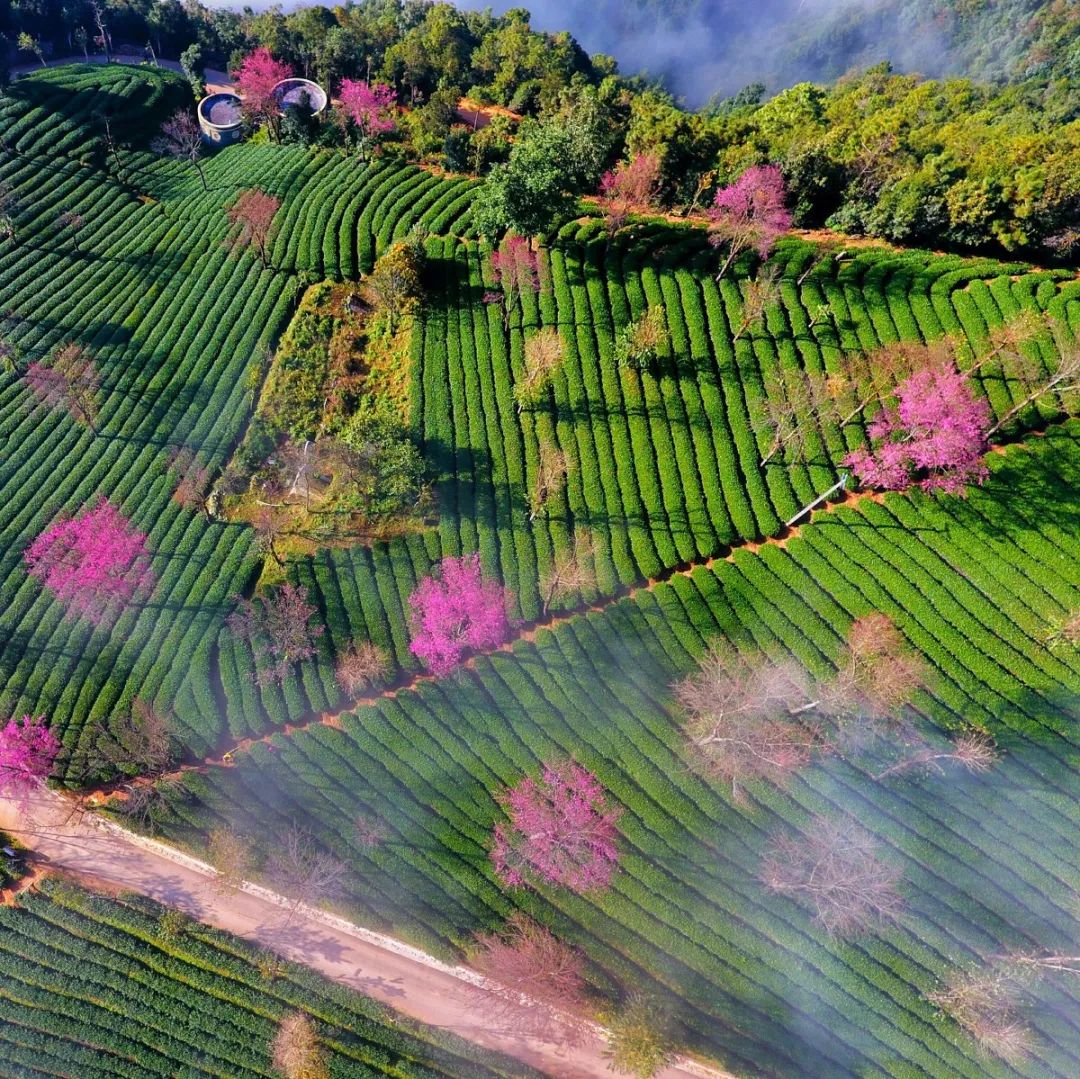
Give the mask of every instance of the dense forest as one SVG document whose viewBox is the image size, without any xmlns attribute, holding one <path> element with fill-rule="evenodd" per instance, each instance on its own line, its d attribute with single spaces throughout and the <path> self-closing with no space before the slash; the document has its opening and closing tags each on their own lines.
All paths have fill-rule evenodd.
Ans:
<svg viewBox="0 0 1080 1079">
<path fill-rule="evenodd" d="M 620 74 L 616 61 L 603 53 L 590 56 L 568 32 L 535 32 L 521 7 L 496 15 L 420 0 L 370 0 L 342 8 L 304 7 L 292 12 L 212 9 L 176 0 L 67 4 L 43 0 L 6 8 L 2 21 L 10 61 L 126 47 L 144 49 L 148 56 L 181 57 L 198 93 L 204 65 L 235 67 L 241 56 L 260 45 L 297 71 L 337 90 L 342 79 L 379 79 L 391 87 L 405 115 L 383 151 L 479 174 L 507 160 L 517 145 L 521 161 L 559 159 L 564 194 L 592 194 L 604 169 L 625 155 L 658 156 L 666 209 L 694 210 L 751 164 L 776 164 L 795 195 L 795 225 L 869 234 L 896 242 L 1040 252 L 1042 258 L 1071 253 L 1079 234 L 1075 227 L 1080 199 L 1080 102 L 1073 71 L 1080 59 L 1077 4 L 1016 1 L 1005 3 L 890 2 L 826 12 L 812 4 L 802 18 L 805 34 L 772 52 L 776 63 L 757 80 L 727 98 L 715 94 L 701 110 L 688 111 L 663 82 Z M 808 69 L 831 76 L 853 60 L 877 57 L 896 30 L 911 27 L 910 42 L 931 25 L 940 28 L 935 66 L 980 77 L 934 80 L 895 72 L 886 58 L 826 85 L 803 82 L 768 96 L 775 71 Z M 461 96 L 508 109 L 488 124 L 464 123 L 457 107 Z M 340 141 L 340 124 L 315 129 L 299 124 L 284 134 L 291 141 Z M 701 2 L 667 14 L 680 26 L 714 11 L 719 23 L 724 4 Z M 552 131 L 568 133 L 572 149 L 552 155 Z M 776 4 L 764 7 L 765 20 L 784 14 Z M 1008 38 L 1004 52 L 989 44 Z"/>
</svg>

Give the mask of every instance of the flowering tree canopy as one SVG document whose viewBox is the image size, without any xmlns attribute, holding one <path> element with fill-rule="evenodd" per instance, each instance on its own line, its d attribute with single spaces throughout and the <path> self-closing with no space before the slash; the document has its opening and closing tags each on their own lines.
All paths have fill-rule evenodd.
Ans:
<svg viewBox="0 0 1080 1079">
<path fill-rule="evenodd" d="M 253 121 L 262 122 L 278 116 L 279 104 L 272 91 L 277 83 L 294 75 L 293 70 L 287 63 L 275 60 L 267 48 L 259 47 L 244 57 L 234 74 L 234 83 L 242 99 L 243 112 Z"/>
<path fill-rule="evenodd" d="M 43 716 L 33 717 L 25 714 L 19 722 L 13 718 L 0 730 L 0 794 L 13 796 L 20 799 L 24 798 L 48 776 L 60 746 L 59 741 L 45 725 Z"/>
<path fill-rule="evenodd" d="M 539 287 L 539 257 L 532 249 L 528 240 L 521 236 L 511 234 L 506 237 L 499 248 L 491 256 L 492 270 L 497 284 L 501 287 L 504 310 L 504 322 L 508 325 L 511 311 L 524 294 L 536 294 Z M 492 293 L 492 297 L 497 299 L 499 293 Z"/>
<path fill-rule="evenodd" d="M 256 188 L 241 192 L 234 203 L 227 209 L 227 216 L 232 228 L 227 244 L 234 253 L 242 252 L 246 248 L 254 249 L 263 265 L 267 265 L 267 242 L 273 221 L 281 202 L 279 198 Z"/>
<path fill-rule="evenodd" d="M 440 563 L 437 573 L 424 579 L 409 597 L 412 619 L 413 638 L 410 648 L 435 675 L 443 676 L 459 665 L 467 650 L 493 649 L 506 639 L 509 629 L 506 609 L 508 593 L 501 585 L 483 578 L 478 553 L 460 557 L 447 557 Z"/>
<path fill-rule="evenodd" d="M 497 874 L 508 886 L 519 886 L 540 881 L 564 886 L 580 893 L 606 888 L 618 863 L 616 823 L 622 811 L 611 805 L 596 776 L 570 760 L 544 767 L 540 780 L 528 777 L 498 797 L 510 820 L 496 824 L 491 856 Z"/>
<path fill-rule="evenodd" d="M 39 579 L 71 610 L 98 625 L 111 622 L 136 595 L 148 592 L 153 585 L 145 534 L 133 528 L 128 520 L 108 501 L 101 498 L 94 507 L 75 517 L 62 517 L 32 542 L 25 552 L 25 560 L 31 574 Z"/>
<path fill-rule="evenodd" d="M 727 247 L 727 256 L 717 277 L 722 276 L 743 251 L 753 248 L 762 259 L 768 256 L 779 237 L 791 227 L 792 213 L 786 208 L 787 190 L 780 168 L 773 166 L 754 166 L 744 171 L 734 183 L 717 191 L 711 211 L 710 240 L 714 247 Z"/>
<path fill-rule="evenodd" d="M 625 224 L 630 213 L 636 210 L 646 210 L 652 207 L 658 195 L 661 179 L 661 166 L 659 157 L 654 154 L 638 154 L 628 162 L 620 163 L 615 169 L 605 172 L 601 179 L 599 194 L 601 205 L 604 209 L 609 231 L 614 233 Z"/>
<path fill-rule="evenodd" d="M 867 428 L 873 447 L 850 453 L 844 461 L 864 486 L 895 490 L 905 488 L 920 475 L 922 487 L 961 494 L 969 483 L 982 483 L 989 474 L 984 459 L 991 416 L 988 402 L 975 396 L 967 379 L 950 364 L 919 370 L 901 383 L 896 392 L 896 404 L 883 410 Z"/>
<path fill-rule="evenodd" d="M 378 136 L 394 130 L 395 124 L 394 117 L 395 95 L 392 87 L 381 83 L 370 84 L 362 80 L 343 79 L 339 94 L 343 113 L 355 124 L 361 157 L 365 157 L 371 144 Z"/>
</svg>

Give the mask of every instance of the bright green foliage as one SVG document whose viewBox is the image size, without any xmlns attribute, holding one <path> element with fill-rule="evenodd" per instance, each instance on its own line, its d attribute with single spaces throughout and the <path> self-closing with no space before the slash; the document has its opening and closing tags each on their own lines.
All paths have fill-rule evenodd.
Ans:
<svg viewBox="0 0 1080 1079">
<path fill-rule="evenodd" d="M 271 1044 L 280 1019 L 298 1011 L 315 1025 L 333 1076 L 361 1077 L 419 1075 L 442 1079 L 493 1079 L 537 1073 L 422 1024 L 283 959 L 269 965 L 252 945 L 140 898 L 113 900 L 56 880 L 46 882 L 39 893 L 21 895 L 19 907 L 0 908 L 0 993 L 4 1000 L 5 1018 L 0 1041 L 5 1076 L 78 1076 L 82 1079 L 163 1079 L 183 1074 L 259 1079 L 278 1075 L 271 1064 Z"/>
<path fill-rule="evenodd" d="M 248 832 L 268 836 L 300 817 L 319 842 L 355 867 L 350 905 L 363 920 L 447 954 L 520 906 L 589 954 L 605 977 L 668 1001 L 693 1047 L 720 1056 L 733 1071 L 815 1076 L 867 1074 L 890 1062 L 915 1074 L 1068 1076 L 1080 1044 L 1075 980 L 1041 985 L 1031 1016 L 1040 1044 L 1039 1058 L 1013 1073 L 986 1059 L 922 997 L 959 958 L 1067 940 L 1075 919 L 1073 873 L 1076 731 L 1062 708 L 1080 679 L 1080 654 L 1046 648 L 1045 630 L 1060 613 L 1080 607 L 1080 570 L 1073 555 L 1080 524 L 1070 493 L 1080 481 L 1080 426 L 1075 424 L 991 459 L 992 479 L 965 500 L 920 494 L 833 512 L 791 540 L 672 581 L 478 661 L 475 670 L 361 710 L 338 731 L 319 726 L 241 755 L 236 766 L 190 777 L 176 797 L 168 835 L 199 845 L 212 822 L 226 817 Z M 785 790 L 757 787 L 743 806 L 698 776 L 685 752 L 669 684 L 693 669 L 708 641 L 724 637 L 747 651 L 790 652 L 820 676 L 829 674 L 853 619 L 876 610 L 888 615 L 935 672 L 915 704 L 926 730 L 985 725 L 1005 756 L 987 777 L 922 776 L 875 784 L 876 761 L 824 758 Z M 552 757 L 573 759 L 591 771 L 623 808 L 620 870 L 603 896 L 573 896 L 560 889 L 506 893 L 492 877 L 488 850 L 498 791 Z M 854 812 L 903 871 L 907 911 L 897 927 L 851 944 L 830 940 L 793 901 L 771 893 L 757 879 L 765 838 L 773 828 L 801 828 L 818 813 Z M 379 847 L 366 846 L 346 823 L 360 817 L 380 819 L 388 839 Z"/>
</svg>

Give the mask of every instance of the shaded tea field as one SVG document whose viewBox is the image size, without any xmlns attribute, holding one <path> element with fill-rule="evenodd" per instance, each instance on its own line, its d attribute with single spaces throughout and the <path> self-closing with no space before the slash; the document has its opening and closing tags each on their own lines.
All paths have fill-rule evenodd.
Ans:
<svg viewBox="0 0 1080 1079">
<path fill-rule="evenodd" d="M 444 954 L 521 906 L 588 951 L 597 985 L 649 983 L 668 996 L 695 1045 L 737 1070 L 789 1075 L 908 1074 L 1070 1076 L 1080 1060 L 1077 987 L 1066 982 L 1041 988 L 1031 1015 L 1039 1036 L 1038 1055 L 1015 1069 L 985 1058 L 922 997 L 952 965 L 1013 949 L 1076 952 L 1078 870 L 1072 852 L 1077 821 L 1075 716 L 1080 685 L 1080 655 L 1049 650 L 1044 639 L 1055 619 L 1080 605 L 1079 518 L 1072 495 L 1080 478 L 1080 426 L 1072 424 L 992 459 L 992 480 L 968 499 L 899 495 L 822 515 L 785 546 L 770 545 L 623 600 L 476 663 L 475 669 L 346 716 L 341 731 L 321 726 L 256 746 L 233 766 L 190 775 L 173 791 L 165 835 L 198 848 L 212 826 L 232 826 L 256 843 L 300 818 L 323 846 L 355 867 L 348 909 L 362 919 Z M 710 639 L 726 638 L 741 648 L 794 655 L 819 675 L 830 671 L 852 620 L 871 611 L 887 613 L 935 672 L 915 703 L 927 731 L 977 724 L 992 732 L 1006 756 L 986 777 L 914 776 L 874 782 L 880 759 L 825 759 L 794 780 L 789 790 L 753 789 L 746 807 L 697 775 L 682 743 L 669 684 L 690 670 Z M 610 892 L 589 899 L 558 890 L 505 892 L 495 881 L 487 856 L 499 788 L 563 755 L 591 768 L 622 806 L 623 863 Z M 776 829 L 802 829 L 816 813 L 853 815 L 885 844 L 888 861 L 903 869 L 907 911 L 899 924 L 853 943 L 831 940 L 791 901 L 768 893 L 756 879 L 765 842 Z M 388 838 L 372 849 L 356 821 L 383 821 Z"/>
</svg>

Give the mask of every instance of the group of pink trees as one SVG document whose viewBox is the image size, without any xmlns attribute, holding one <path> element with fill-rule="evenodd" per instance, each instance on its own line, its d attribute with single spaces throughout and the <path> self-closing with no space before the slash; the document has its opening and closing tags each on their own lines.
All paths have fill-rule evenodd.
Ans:
<svg viewBox="0 0 1080 1079">
<path fill-rule="evenodd" d="M 367 160 L 372 146 L 380 136 L 390 133 L 395 127 L 395 118 L 396 95 L 390 86 L 380 83 L 372 83 L 362 80 L 343 79 L 339 92 L 342 114 L 352 123 L 361 160 Z"/>
<path fill-rule="evenodd" d="M 110 624 L 127 604 L 149 593 L 154 583 L 145 534 L 139 531 L 109 502 L 102 498 L 89 509 L 73 517 L 62 516 L 30 544 L 23 556 L 30 574 L 38 579 L 71 611 L 98 625 Z"/>
<path fill-rule="evenodd" d="M 654 208 L 661 189 L 661 166 L 659 156 L 652 154 L 638 154 L 626 162 L 620 162 L 615 168 L 604 173 L 601 179 L 598 197 L 603 210 L 609 232 L 613 234 L 623 227 L 633 212 L 646 212 Z"/>
</svg>

